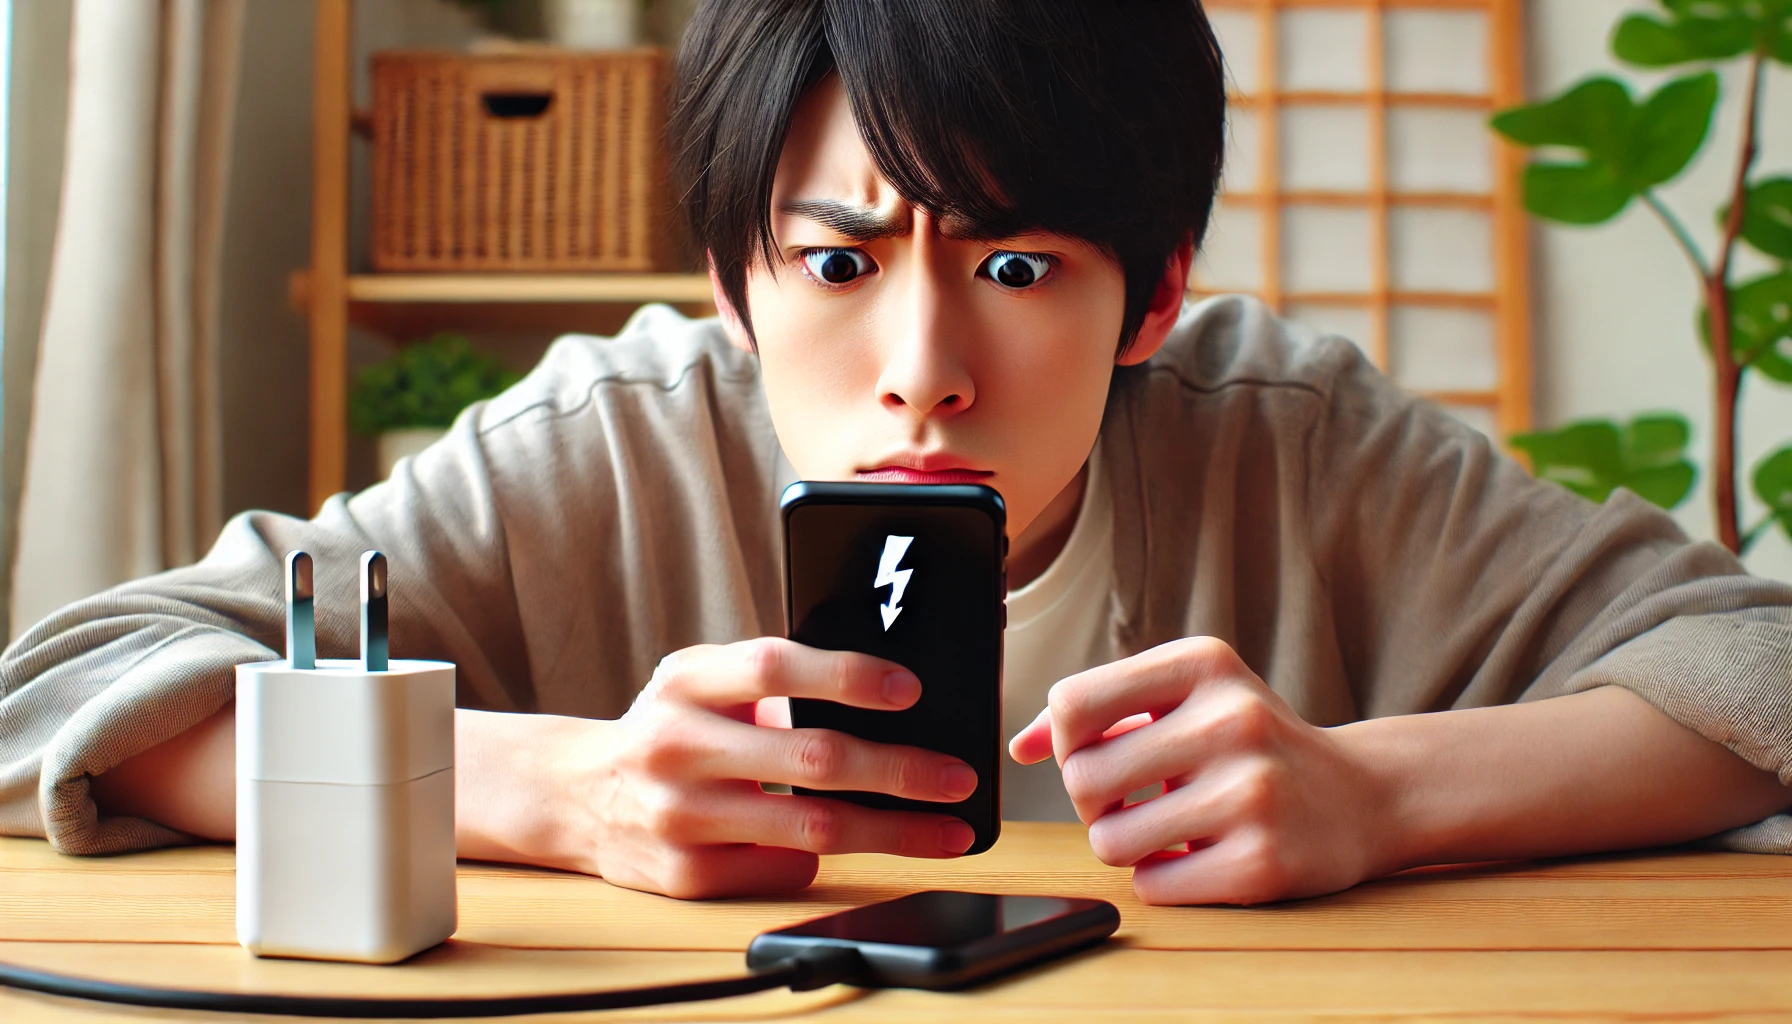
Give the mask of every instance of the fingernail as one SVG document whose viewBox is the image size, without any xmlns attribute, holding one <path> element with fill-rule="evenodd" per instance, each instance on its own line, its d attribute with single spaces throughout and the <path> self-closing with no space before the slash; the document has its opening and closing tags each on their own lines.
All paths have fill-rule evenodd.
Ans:
<svg viewBox="0 0 1792 1024">
<path fill-rule="evenodd" d="M 906 707 L 918 699 L 921 687 L 918 678 L 912 673 L 906 670 L 897 670 L 885 675 L 883 682 L 883 693 L 888 703 Z"/>
<path fill-rule="evenodd" d="M 941 849 L 949 853 L 956 854 L 964 852 L 975 841 L 975 833 L 969 825 L 959 820 L 952 820 L 940 824 L 939 839 Z"/>
<path fill-rule="evenodd" d="M 941 788 L 943 795 L 953 799 L 962 799 L 974 792 L 977 784 L 977 776 L 973 769 L 961 763 L 954 763 L 943 769 L 941 776 Z"/>
</svg>

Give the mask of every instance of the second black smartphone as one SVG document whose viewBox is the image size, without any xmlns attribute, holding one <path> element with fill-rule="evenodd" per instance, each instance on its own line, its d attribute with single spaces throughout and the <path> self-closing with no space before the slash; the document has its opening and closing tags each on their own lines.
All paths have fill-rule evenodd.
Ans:
<svg viewBox="0 0 1792 1024">
<path fill-rule="evenodd" d="M 856 975 L 844 980 L 864 987 L 963 988 L 1101 942 L 1116 931 L 1122 921 L 1116 907 L 1106 901 L 1084 898 L 1029 895 L 999 895 L 949 891 L 926 891 L 821 917 L 757 936 L 747 950 L 748 967 L 757 970 L 818 948 L 850 949 L 858 953 Z"/>
<path fill-rule="evenodd" d="M 905 799 L 877 793 L 813 791 L 875 808 L 943 812 L 960 817 L 972 827 L 976 838 L 966 854 L 982 853 L 994 843 L 1000 831 L 1001 683 L 1005 586 L 1005 508 L 998 493 L 987 486 L 804 482 L 788 487 L 781 503 L 784 529 L 788 636 L 796 642 L 821 649 L 858 651 L 901 664 L 918 676 L 923 693 L 915 705 L 900 711 L 871 711 L 822 700 L 792 699 L 792 725 L 833 729 L 876 742 L 922 747 L 959 757 L 976 771 L 979 785 L 969 798 L 950 804 Z"/>
</svg>

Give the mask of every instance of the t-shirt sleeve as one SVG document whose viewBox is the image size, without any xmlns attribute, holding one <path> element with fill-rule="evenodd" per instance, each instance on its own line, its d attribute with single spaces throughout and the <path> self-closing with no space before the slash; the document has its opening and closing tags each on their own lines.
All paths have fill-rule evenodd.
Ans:
<svg viewBox="0 0 1792 1024">
<path fill-rule="evenodd" d="M 181 841 L 186 838 L 149 821 L 100 815 L 89 795 L 89 779 L 205 720 L 233 698 L 235 664 L 284 656 L 282 561 L 287 550 L 302 549 L 314 556 L 319 656 L 358 656 L 358 557 L 371 547 L 389 558 L 391 654 L 454 662 L 460 707 L 606 718 L 621 714 L 664 654 L 699 643 L 722 643 L 777 631 L 783 622 L 774 478 L 778 451 L 752 357 L 733 349 L 714 320 L 688 320 L 664 306 L 647 306 L 614 339 L 570 335 L 557 341 L 522 382 L 461 414 L 444 440 L 399 465 L 392 478 L 352 497 L 336 496 L 311 521 L 259 511 L 234 517 L 204 560 L 75 602 L 31 629 L 0 657 L 0 834 L 45 836 L 66 853 L 105 853 Z"/>
<path fill-rule="evenodd" d="M 89 779 L 205 720 L 234 698 L 234 665 L 284 656 L 283 556 L 288 549 L 304 549 L 314 557 L 319 656 L 358 656 L 358 561 L 363 550 L 377 549 L 389 556 L 391 648 L 404 656 L 455 661 L 460 703 L 506 709 L 526 699 L 530 670 L 519 633 L 503 518 L 497 512 L 476 407 L 464 413 L 443 441 L 400 466 L 393 479 L 352 497 L 332 497 L 312 521 L 258 511 L 233 517 L 207 556 L 194 565 L 127 583 L 69 605 L 27 631 L 0 658 L 0 834 L 45 836 L 63 852 L 86 854 L 116 852 L 184 841 L 185 836 L 147 820 L 101 815 L 89 795 Z"/>
<path fill-rule="evenodd" d="M 1311 439 L 1311 494 L 1319 550 L 1327 553 L 1331 599 L 1350 676 L 1362 682 L 1365 717 L 1405 710 L 1434 710 L 1549 698 L 1610 684 L 1630 689 L 1676 720 L 1792 786 L 1792 586 L 1750 575 L 1728 551 L 1711 542 L 1691 542 L 1664 511 L 1622 488 L 1598 505 L 1535 477 L 1433 403 L 1401 392 L 1345 341 L 1323 340 L 1315 378 L 1328 402 Z M 1782 815 L 1718 838 L 1731 847 L 1792 852 L 1792 817 Z"/>
</svg>

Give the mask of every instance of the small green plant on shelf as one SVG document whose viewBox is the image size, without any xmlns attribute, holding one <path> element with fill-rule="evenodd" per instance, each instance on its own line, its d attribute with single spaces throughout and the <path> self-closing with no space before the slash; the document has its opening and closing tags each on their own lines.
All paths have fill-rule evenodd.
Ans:
<svg viewBox="0 0 1792 1024">
<path fill-rule="evenodd" d="M 464 335 L 444 332 L 402 348 L 393 358 L 358 372 L 347 400 L 351 427 L 356 433 L 369 436 L 403 428 L 447 428 L 457 415 L 471 403 L 495 396 L 519 380 L 520 376 L 503 366 L 497 359 L 476 350 Z"/>
<path fill-rule="evenodd" d="M 1792 385 L 1792 176 L 1763 177 L 1756 173 L 1763 76 L 1769 62 L 1792 66 L 1792 0 L 1659 0 L 1659 13 L 1630 13 L 1618 23 L 1610 44 L 1619 61 L 1643 69 L 1694 67 L 1639 101 L 1625 83 L 1609 75 L 1587 78 L 1553 99 L 1497 112 L 1491 127 L 1515 143 L 1547 150 L 1522 171 L 1523 202 L 1531 213 L 1548 220 L 1581 226 L 1607 222 L 1639 200 L 1659 219 L 1698 277 L 1704 299 L 1693 330 L 1701 336 L 1713 366 L 1713 495 L 1717 538 L 1734 553 L 1743 553 L 1776 521 L 1792 539 L 1792 445 L 1782 446 L 1755 466 L 1753 490 L 1768 509 L 1765 517 L 1745 528 L 1737 498 L 1737 408 L 1744 378 L 1753 373 L 1774 383 Z M 1530 455 L 1536 473 L 1599 501 L 1621 485 L 1668 509 L 1679 505 L 1692 490 L 1695 469 L 1683 456 L 1690 436 L 1686 419 L 1672 413 L 1640 417 L 1626 425 L 1591 419 L 1553 431 L 1516 435 L 1511 443 Z M 1716 212 L 1720 240 L 1709 258 L 1656 190 L 1683 172 L 1704 145 L 1721 90 L 1715 67 L 1729 62 L 1746 64 L 1742 136 L 1726 204 Z M 1745 243 L 1778 266 L 1746 281 L 1733 281 L 1738 243 Z"/>
</svg>

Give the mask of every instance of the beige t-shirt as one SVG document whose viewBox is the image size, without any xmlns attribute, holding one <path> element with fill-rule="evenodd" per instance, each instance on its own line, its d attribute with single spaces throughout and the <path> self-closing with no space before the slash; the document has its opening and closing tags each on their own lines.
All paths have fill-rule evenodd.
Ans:
<svg viewBox="0 0 1792 1024">
<path fill-rule="evenodd" d="M 1195 634 L 1221 638 L 1297 713 L 1316 725 L 1543 699 L 1605 685 L 1626 686 L 1678 721 L 1792 784 L 1792 586 L 1749 576 L 1725 550 L 1689 540 L 1664 513 L 1624 489 L 1597 506 L 1530 475 L 1440 408 L 1402 392 L 1344 339 L 1315 335 L 1250 299 L 1224 296 L 1186 307 L 1165 345 L 1147 363 L 1117 369 L 1097 445 L 1112 511 L 1111 645 L 1122 656 Z M 300 547 L 315 558 L 319 656 L 351 656 L 359 645 L 357 558 L 372 547 L 390 559 L 392 653 L 454 662 L 461 707 L 612 718 L 623 713 L 668 652 L 784 632 L 777 441 L 755 357 L 730 345 L 719 323 L 647 307 L 617 337 L 561 339 L 523 383 L 463 414 L 445 438 L 360 495 L 332 497 L 313 521 L 257 512 L 235 517 L 202 562 L 123 585 L 56 611 L 0 654 L 0 834 L 45 836 L 66 853 L 109 853 L 187 840 L 153 821 L 104 813 L 90 798 L 89 779 L 207 718 L 232 699 L 235 664 L 272 658 L 283 642 L 282 553 Z M 1792 852 L 1792 814 L 1724 834 L 1729 848 Z"/>
<path fill-rule="evenodd" d="M 1112 505 L 1099 450 L 1091 452 L 1083 497 L 1073 529 L 1062 551 L 1041 575 L 1007 595 L 1003 690 L 1003 734 L 1005 742 L 1030 723 L 1046 704 L 1049 690 L 1058 680 L 1118 658 L 1111 631 L 1114 582 Z M 1007 820 L 1078 820 L 1053 759 L 1027 767 L 1003 760 L 1002 815 Z"/>
</svg>

